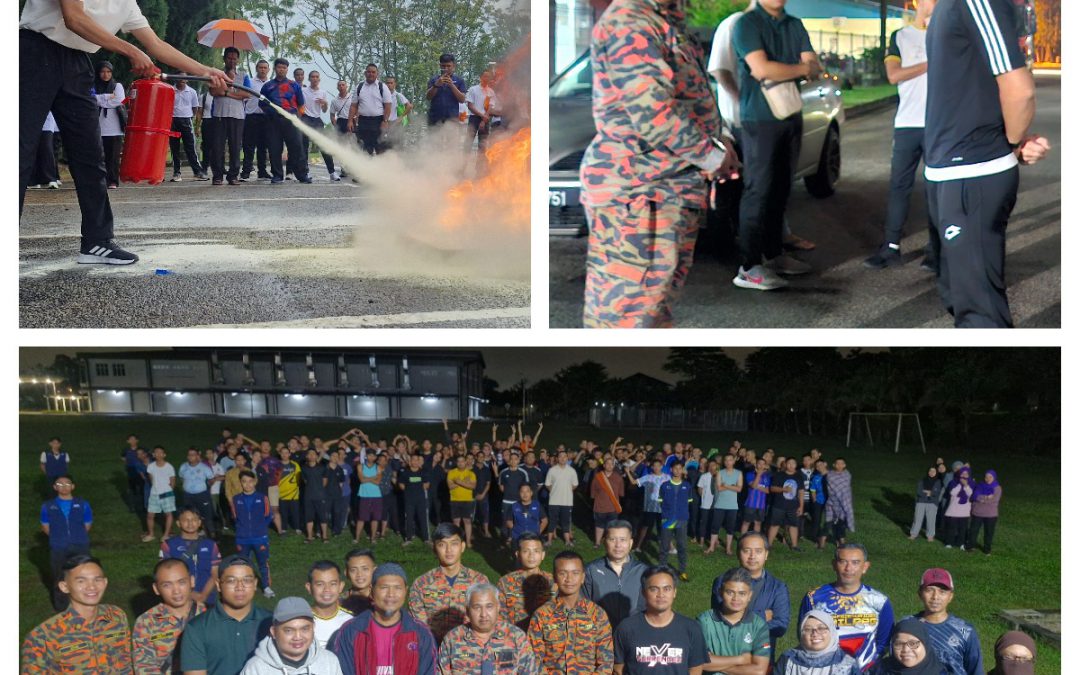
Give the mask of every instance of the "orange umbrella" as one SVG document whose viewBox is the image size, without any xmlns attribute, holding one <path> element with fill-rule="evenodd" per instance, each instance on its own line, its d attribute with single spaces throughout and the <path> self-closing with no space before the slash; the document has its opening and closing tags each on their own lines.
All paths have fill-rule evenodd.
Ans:
<svg viewBox="0 0 1080 675">
<path fill-rule="evenodd" d="M 203 45 L 213 48 L 235 47 L 244 51 L 265 51 L 269 42 L 269 36 L 261 33 L 248 21 L 240 19 L 219 19 L 206 24 L 197 32 L 198 42 Z"/>
</svg>

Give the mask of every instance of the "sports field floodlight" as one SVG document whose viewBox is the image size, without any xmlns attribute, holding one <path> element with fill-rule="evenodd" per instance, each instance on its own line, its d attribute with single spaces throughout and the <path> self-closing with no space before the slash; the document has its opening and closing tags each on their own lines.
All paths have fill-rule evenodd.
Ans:
<svg viewBox="0 0 1080 675">
<path fill-rule="evenodd" d="M 853 429 L 857 418 L 861 419 L 864 427 L 869 445 L 874 447 L 874 440 L 871 425 L 871 420 L 883 420 L 889 423 L 886 427 L 879 427 L 879 430 L 887 433 L 887 429 L 891 428 L 891 419 L 896 419 L 894 453 L 899 453 L 904 418 L 908 418 L 909 423 L 913 417 L 923 454 L 926 454 L 925 442 L 918 413 L 888 412 L 853 412 L 849 414 L 846 447 L 851 448 Z"/>
</svg>

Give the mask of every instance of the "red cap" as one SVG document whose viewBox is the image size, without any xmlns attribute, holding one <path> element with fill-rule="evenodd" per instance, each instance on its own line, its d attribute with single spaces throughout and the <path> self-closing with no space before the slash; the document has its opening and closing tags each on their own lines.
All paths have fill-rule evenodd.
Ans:
<svg viewBox="0 0 1080 675">
<path fill-rule="evenodd" d="M 932 585 L 937 585 L 942 586 L 951 591 L 955 589 L 951 574 L 946 570 L 942 568 L 932 568 L 925 571 L 921 580 L 920 587 Z"/>
</svg>

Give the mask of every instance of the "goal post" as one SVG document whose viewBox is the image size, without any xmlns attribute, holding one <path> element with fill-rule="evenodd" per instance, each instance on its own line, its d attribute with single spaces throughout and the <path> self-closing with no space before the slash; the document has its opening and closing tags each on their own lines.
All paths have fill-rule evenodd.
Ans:
<svg viewBox="0 0 1080 675">
<path fill-rule="evenodd" d="M 849 414 L 846 443 L 845 447 L 850 448 L 854 428 L 857 423 L 865 427 L 866 434 L 871 448 L 875 445 L 871 423 L 871 419 L 884 419 L 887 423 L 891 417 L 896 420 L 894 453 L 899 453 L 900 444 L 905 418 L 907 418 L 909 425 L 913 419 L 923 454 L 926 454 L 926 446 L 918 413 L 887 412 L 853 412 Z"/>
</svg>

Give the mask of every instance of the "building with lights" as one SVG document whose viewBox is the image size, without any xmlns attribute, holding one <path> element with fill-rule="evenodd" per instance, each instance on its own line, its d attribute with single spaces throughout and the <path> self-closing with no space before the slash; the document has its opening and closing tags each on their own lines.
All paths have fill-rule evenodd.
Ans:
<svg viewBox="0 0 1080 675">
<path fill-rule="evenodd" d="M 479 417 L 482 409 L 484 361 L 479 351 L 366 349 L 183 348 L 174 350 L 79 353 L 81 388 L 88 393 L 91 412 L 122 414 L 206 415 L 245 417 L 311 417 L 369 420 L 395 419 L 412 420 L 463 420 L 468 417 Z"/>
</svg>

